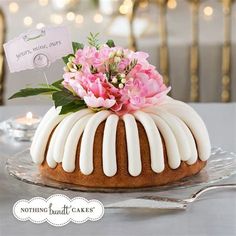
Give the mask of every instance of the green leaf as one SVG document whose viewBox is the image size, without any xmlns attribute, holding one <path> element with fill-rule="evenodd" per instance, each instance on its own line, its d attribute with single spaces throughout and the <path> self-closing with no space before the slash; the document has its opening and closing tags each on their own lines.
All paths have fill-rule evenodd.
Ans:
<svg viewBox="0 0 236 236">
<path fill-rule="evenodd" d="M 106 43 L 110 48 L 115 47 L 115 44 L 113 40 L 109 39 Z"/>
<path fill-rule="evenodd" d="M 75 96 L 72 94 L 67 90 L 61 90 L 63 91 L 59 91 L 52 94 L 52 98 L 55 104 L 55 107 L 67 105 L 68 104 L 75 101 L 76 100 L 80 100 L 80 98 Z"/>
<path fill-rule="evenodd" d="M 84 101 L 82 100 L 81 99 L 81 104 L 78 104 L 74 102 L 69 103 L 63 106 L 62 107 L 60 113 L 60 115 L 65 114 L 72 112 L 74 112 L 78 111 L 87 107 Z"/>
<path fill-rule="evenodd" d="M 99 49 L 101 45 L 100 45 L 98 37 L 99 35 L 99 33 L 94 34 L 90 32 L 90 35 L 87 37 L 89 45 L 96 48 L 97 50 Z"/>
<path fill-rule="evenodd" d="M 60 80 L 53 82 L 51 85 L 59 89 L 62 89 L 63 87 L 62 83 L 64 80 L 65 79 L 60 79 Z"/>
<path fill-rule="evenodd" d="M 39 88 L 44 88 L 51 89 L 57 91 L 61 91 L 63 89 L 63 85 L 62 84 L 60 85 L 61 84 L 56 85 L 58 84 L 54 84 L 57 86 L 55 86 L 52 84 L 39 84 Z M 58 81 L 54 82 L 56 83 Z"/>
<path fill-rule="evenodd" d="M 22 89 L 18 92 L 12 95 L 9 99 L 9 100 L 15 98 L 25 97 L 34 96 L 42 94 L 51 94 L 59 90 L 56 88 L 49 87 L 45 87 L 43 88 L 28 88 Z"/>
<path fill-rule="evenodd" d="M 87 107 L 86 103 L 82 99 L 77 96 L 74 96 L 72 92 L 64 88 L 62 84 L 63 79 L 56 81 L 53 83 L 48 85 L 46 84 L 40 85 L 44 87 L 34 88 L 30 88 L 22 89 L 18 92 L 11 96 L 9 99 L 39 95 L 41 94 L 46 95 L 46 94 L 51 95 L 55 105 L 55 107 L 62 106 L 60 114 L 66 114 L 70 112 L 75 112 L 79 110 Z"/>
<path fill-rule="evenodd" d="M 73 56 L 74 58 L 74 55 L 73 54 L 69 54 L 66 56 L 62 57 L 63 60 L 66 65 L 68 62 L 69 57 Z"/>
<path fill-rule="evenodd" d="M 79 49 L 83 49 L 84 47 L 85 46 L 81 43 L 76 42 L 72 42 L 72 45 L 74 53 L 76 53 Z"/>
</svg>

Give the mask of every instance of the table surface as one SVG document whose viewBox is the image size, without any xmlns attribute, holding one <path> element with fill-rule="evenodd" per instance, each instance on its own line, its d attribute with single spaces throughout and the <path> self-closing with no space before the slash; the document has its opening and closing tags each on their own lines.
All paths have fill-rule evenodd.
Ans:
<svg viewBox="0 0 236 236">
<path fill-rule="evenodd" d="M 21 222 L 15 219 L 12 213 L 12 208 L 15 202 L 20 199 L 28 199 L 38 196 L 46 198 L 55 193 L 61 193 L 71 197 L 81 196 L 90 199 L 94 198 L 99 200 L 105 204 L 133 197 L 141 196 L 143 193 L 115 194 L 92 193 L 65 191 L 31 185 L 20 181 L 8 175 L 5 169 L 5 165 L 7 158 L 29 146 L 29 143 L 16 142 L 1 135 L 0 138 L 0 236 L 21 235 L 58 235 L 142 235 L 212 235 L 236 235 L 236 194 L 235 190 L 223 190 L 209 193 L 193 204 L 185 211 L 171 211 L 167 212 L 151 211 L 106 210 L 103 218 L 96 222 L 87 222 L 81 225 L 70 223 L 63 227 L 54 227 L 46 223 L 37 225 L 30 222 Z M 229 104 L 191 104 L 199 113 L 206 123 L 213 146 L 221 147 L 227 150 L 236 152 L 236 103 Z M 0 107 L 0 122 L 12 116 L 23 114 L 28 111 L 41 115 L 49 108 L 47 106 L 10 106 Z M 163 196 L 185 198 L 199 188 L 199 187 L 185 189 L 165 191 L 151 194 Z M 230 183 L 236 183 L 236 177 L 231 177 L 223 182 Z"/>
</svg>

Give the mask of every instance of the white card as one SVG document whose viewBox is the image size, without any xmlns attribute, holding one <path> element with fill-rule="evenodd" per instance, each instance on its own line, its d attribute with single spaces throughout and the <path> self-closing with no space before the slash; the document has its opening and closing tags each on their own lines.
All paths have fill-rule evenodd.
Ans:
<svg viewBox="0 0 236 236">
<path fill-rule="evenodd" d="M 73 53 L 72 44 L 71 38 L 67 27 L 62 26 L 58 27 L 47 27 L 45 28 L 32 30 L 22 34 L 6 43 L 3 45 L 9 68 L 11 73 L 29 69 L 39 68 L 41 67 L 48 66 L 55 61 L 62 58 L 64 56 Z"/>
</svg>

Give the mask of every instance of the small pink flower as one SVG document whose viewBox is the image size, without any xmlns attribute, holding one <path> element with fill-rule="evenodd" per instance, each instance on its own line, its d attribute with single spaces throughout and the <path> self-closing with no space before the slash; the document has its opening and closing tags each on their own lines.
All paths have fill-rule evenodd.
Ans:
<svg viewBox="0 0 236 236">
<path fill-rule="evenodd" d="M 121 74 L 128 65 L 129 65 L 130 61 L 128 58 L 122 58 L 120 64 L 119 62 L 118 69 Z"/>
<path fill-rule="evenodd" d="M 88 47 L 88 46 L 81 49 L 80 49 L 76 52 L 74 61 L 72 61 L 76 64 L 81 64 L 83 65 L 87 63 L 89 64 L 93 64 L 92 63 L 94 59 L 94 56 L 97 51 L 96 48 L 92 47 Z"/>
</svg>

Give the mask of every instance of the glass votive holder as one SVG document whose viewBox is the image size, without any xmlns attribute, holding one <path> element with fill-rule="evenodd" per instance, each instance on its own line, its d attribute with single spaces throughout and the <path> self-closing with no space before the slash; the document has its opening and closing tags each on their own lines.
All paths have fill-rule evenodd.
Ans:
<svg viewBox="0 0 236 236">
<path fill-rule="evenodd" d="M 6 129 L 8 136 L 18 141 L 31 141 L 38 126 L 40 122 L 41 118 L 41 117 L 33 115 L 31 112 L 28 112 L 25 116 L 13 117 L 6 121 Z"/>
</svg>

